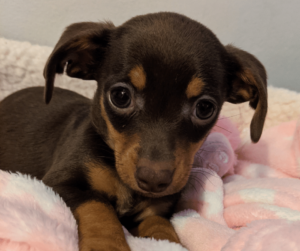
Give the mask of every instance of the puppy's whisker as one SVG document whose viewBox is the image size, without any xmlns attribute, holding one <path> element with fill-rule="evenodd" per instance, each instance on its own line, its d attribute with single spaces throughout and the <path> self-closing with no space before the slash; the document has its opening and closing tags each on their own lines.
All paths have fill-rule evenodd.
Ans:
<svg viewBox="0 0 300 251">
<path fill-rule="evenodd" d="M 224 130 L 230 133 L 232 133 L 232 132 L 220 126 L 216 125 L 215 126 Z"/>
<path fill-rule="evenodd" d="M 189 185 L 190 185 L 194 188 L 195 192 L 197 192 L 200 190 L 195 186 L 198 185 L 199 185 L 201 189 L 201 190 L 205 190 L 203 181 L 199 179 L 198 179 L 195 177 L 190 177 L 190 180 Z M 196 185 L 195 184 L 193 183 L 196 183 Z"/>
<path fill-rule="evenodd" d="M 196 185 L 195 187 L 193 180 L 194 182 L 194 178 L 192 177 L 189 178 L 189 183 L 188 183 L 191 187 L 192 185 L 193 190 L 196 192 L 198 192 L 197 187 L 196 189 Z"/>
<path fill-rule="evenodd" d="M 229 116 L 225 116 L 221 118 L 218 118 L 218 120 L 221 120 L 230 118 L 242 115 L 240 113 L 235 115 Z"/>
</svg>

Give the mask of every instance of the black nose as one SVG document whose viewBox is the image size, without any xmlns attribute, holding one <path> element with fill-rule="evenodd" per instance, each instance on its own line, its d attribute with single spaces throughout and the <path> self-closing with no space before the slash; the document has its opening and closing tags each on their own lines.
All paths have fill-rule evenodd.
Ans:
<svg viewBox="0 0 300 251">
<path fill-rule="evenodd" d="M 164 191 L 170 185 L 172 181 L 173 172 L 169 170 L 155 170 L 152 168 L 148 166 L 140 166 L 137 168 L 136 175 L 136 179 L 139 187 L 145 191 L 149 192 L 153 192 L 156 193 Z"/>
</svg>

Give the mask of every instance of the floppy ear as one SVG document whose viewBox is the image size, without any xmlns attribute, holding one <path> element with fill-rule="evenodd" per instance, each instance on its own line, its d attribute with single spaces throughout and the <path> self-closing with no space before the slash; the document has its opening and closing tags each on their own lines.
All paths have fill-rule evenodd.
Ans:
<svg viewBox="0 0 300 251">
<path fill-rule="evenodd" d="M 264 67 L 259 60 L 249 53 L 245 51 L 241 50 L 230 45 L 225 47 L 230 57 L 230 62 L 231 62 L 229 71 L 231 76 L 231 87 L 229 91 L 227 101 L 233 103 L 240 103 L 250 101 L 250 105 L 255 111 L 254 115 L 252 119 L 250 128 L 251 132 L 251 139 L 255 144 L 260 139 L 262 132 L 267 111 L 268 106 L 267 101 L 267 75 Z"/>
<path fill-rule="evenodd" d="M 51 99 L 53 91 L 55 76 L 56 73 L 62 74 L 67 64 L 66 72 L 70 77 L 79 78 L 87 80 L 95 80 L 96 69 L 103 59 L 103 56 L 109 42 L 110 33 L 114 26 L 112 23 L 103 23 L 86 22 L 82 23 L 76 23 L 68 26 L 60 38 L 49 58 L 44 69 L 44 77 L 46 82 L 45 89 L 45 101 L 48 105 Z"/>
</svg>

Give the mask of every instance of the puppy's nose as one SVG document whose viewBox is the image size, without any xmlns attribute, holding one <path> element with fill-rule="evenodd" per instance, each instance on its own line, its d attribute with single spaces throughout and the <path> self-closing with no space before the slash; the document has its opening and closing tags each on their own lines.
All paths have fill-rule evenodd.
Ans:
<svg viewBox="0 0 300 251">
<path fill-rule="evenodd" d="M 152 168 L 147 166 L 141 166 L 137 168 L 136 175 L 136 179 L 139 187 L 145 191 L 149 192 L 153 192 L 156 193 L 164 191 L 169 186 L 172 181 L 173 172 L 169 170 L 160 170 L 156 171 Z"/>
</svg>

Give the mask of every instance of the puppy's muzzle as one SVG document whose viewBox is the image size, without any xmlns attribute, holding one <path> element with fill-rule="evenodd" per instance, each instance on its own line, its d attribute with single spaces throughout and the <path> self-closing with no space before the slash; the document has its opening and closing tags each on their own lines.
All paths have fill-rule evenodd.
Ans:
<svg viewBox="0 0 300 251">
<path fill-rule="evenodd" d="M 174 171 L 173 166 L 171 162 L 166 162 L 162 161 L 162 162 L 151 161 L 143 158 L 138 161 L 137 169 L 135 175 L 136 180 L 139 187 L 143 190 L 147 192 L 158 193 L 163 191 L 167 189 L 167 188 L 172 182 L 173 175 Z"/>
</svg>

